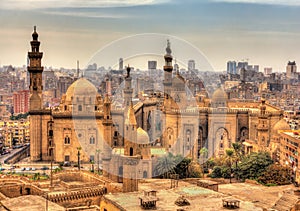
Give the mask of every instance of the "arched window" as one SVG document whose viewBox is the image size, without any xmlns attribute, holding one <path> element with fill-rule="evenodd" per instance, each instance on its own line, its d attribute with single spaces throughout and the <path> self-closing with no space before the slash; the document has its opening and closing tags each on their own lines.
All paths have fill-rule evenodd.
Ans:
<svg viewBox="0 0 300 211">
<path fill-rule="evenodd" d="M 130 156 L 133 156 L 133 149 L 134 148 L 130 147 Z"/>
<path fill-rule="evenodd" d="M 191 137 L 191 132 L 192 131 L 188 130 L 186 132 L 186 139 L 189 144 Z"/>
<path fill-rule="evenodd" d="M 95 144 L 95 139 L 92 135 L 90 138 L 90 144 Z"/>
<path fill-rule="evenodd" d="M 64 139 L 64 143 L 66 144 L 70 144 L 70 138 L 67 134 Z"/>
<path fill-rule="evenodd" d="M 78 111 L 82 111 L 82 105 L 78 105 Z"/>
<path fill-rule="evenodd" d="M 147 171 L 143 171 L 143 178 L 147 178 L 148 176 L 147 175 Z"/>
</svg>

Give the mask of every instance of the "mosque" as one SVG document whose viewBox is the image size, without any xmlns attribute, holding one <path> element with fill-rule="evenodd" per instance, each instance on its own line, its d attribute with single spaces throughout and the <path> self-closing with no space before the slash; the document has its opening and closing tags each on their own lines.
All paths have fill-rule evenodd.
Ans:
<svg viewBox="0 0 300 211">
<path fill-rule="evenodd" d="M 204 147 L 208 148 L 208 156 L 222 156 L 227 148 L 231 147 L 232 143 L 239 142 L 244 144 L 248 150 L 275 150 L 273 142 L 276 138 L 277 131 L 287 126 L 281 120 L 283 116 L 281 110 L 268 104 L 264 99 L 259 102 L 248 102 L 230 101 L 221 87 L 215 91 L 211 98 L 197 98 L 193 101 L 187 90 L 184 79 L 177 70 L 173 70 L 171 46 L 169 40 L 166 49 L 164 71 L 164 94 L 144 100 L 134 105 L 132 101 L 132 79 L 130 67 L 126 68 L 128 73 L 124 76 L 125 86 L 123 91 L 124 105 L 122 109 L 115 107 L 109 95 L 101 96 L 93 84 L 83 77 L 78 79 L 68 88 L 67 92 L 63 95 L 59 106 L 52 108 L 43 108 L 42 97 L 43 92 L 42 79 L 43 68 L 41 64 L 43 54 L 39 49 L 38 33 L 34 30 L 31 43 L 31 52 L 27 52 L 30 62 L 28 69 L 30 76 L 30 156 L 32 161 L 77 162 L 80 157 L 81 162 L 97 161 L 101 159 L 104 176 L 116 182 L 123 182 L 123 188 L 124 192 L 136 191 L 138 187 L 137 179 L 154 177 L 154 167 L 155 159 L 168 153 L 179 154 L 196 159 L 200 157 L 200 149 Z M 158 138 L 154 139 L 152 134 L 161 134 Z M 150 127 L 160 121 L 159 126 Z"/>
</svg>

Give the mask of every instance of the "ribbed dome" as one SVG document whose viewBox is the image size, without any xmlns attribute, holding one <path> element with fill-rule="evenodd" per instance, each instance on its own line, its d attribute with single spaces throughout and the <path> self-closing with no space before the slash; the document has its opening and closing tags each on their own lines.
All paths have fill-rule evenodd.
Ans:
<svg viewBox="0 0 300 211">
<path fill-rule="evenodd" d="M 217 88 L 219 89 L 216 89 L 212 96 L 212 100 L 214 101 L 227 100 L 228 98 L 226 92 L 221 88 Z"/>
<path fill-rule="evenodd" d="M 97 93 L 97 90 L 95 86 L 85 78 L 81 78 L 77 80 L 70 86 L 69 87 L 66 93 L 66 101 L 71 101 L 71 97 L 81 96 L 92 97 L 96 97 Z"/>
<path fill-rule="evenodd" d="M 150 140 L 148 135 L 146 131 L 144 131 L 140 126 L 137 130 L 137 143 L 140 144 L 149 144 L 149 140 Z"/>
<path fill-rule="evenodd" d="M 290 130 L 290 127 L 288 123 L 283 119 L 282 119 L 276 123 L 273 128 L 273 129 L 276 133 L 278 130 Z"/>
</svg>

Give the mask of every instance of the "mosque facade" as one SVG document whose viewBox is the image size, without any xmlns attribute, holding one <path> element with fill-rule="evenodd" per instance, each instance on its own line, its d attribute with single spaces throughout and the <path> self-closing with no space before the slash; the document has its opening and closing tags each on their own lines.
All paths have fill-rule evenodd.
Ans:
<svg viewBox="0 0 300 211">
<path fill-rule="evenodd" d="M 195 98 L 188 90 L 185 79 L 180 75 L 178 69 L 173 70 L 171 46 L 169 40 L 166 49 L 164 71 L 164 94 L 147 99 L 133 105 L 132 100 L 133 93 L 131 71 L 128 66 L 127 73 L 124 77 L 125 85 L 123 92 L 124 101 L 123 108 L 116 108 L 108 95 L 100 95 L 94 85 L 87 79 L 83 77 L 78 79 L 68 88 L 67 93 L 63 95 L 59 106 L 52 108 L 44 108 L 42 104 L 42 78 L 43 68 L 41 64 L 43 53 L 39 51 L 38 35 L 35 29 L 32 35 L 31 50 L 28 54 L 30 62 L 28 69 L 30 76 L 30 155 L 32 161 L 77 162 L 79 158 L 81 162 L 98 161 L 100 158 L 103 166 L 103 175 L 115 181 L 124 183 L 123 188 L 124 192 L 137 191 L 137 178 L 150 178 L 155 176 L 154 165 L 156 158 L 165 155 L 169 152 L 190 157 L 195 160 L 200 157 L 200 149 L 204 147 L 208 148 L 208 156 L 224 156 L 225 149 L 231 147 L 231 144 L 236 142 L 245 143 L 259 150 L 275 150 L 273 142 L 280 127 L 276 123 L 282 119 L 282 110 L 268 104 L 265 100 L 254 102 L 230 101 L 221 87 L 214 92 L 211 98 Z"/>
</svg>

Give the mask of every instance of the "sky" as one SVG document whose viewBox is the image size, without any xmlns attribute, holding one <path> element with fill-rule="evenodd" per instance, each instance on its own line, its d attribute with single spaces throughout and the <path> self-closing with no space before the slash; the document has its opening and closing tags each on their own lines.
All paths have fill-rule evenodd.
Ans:
<svg viewBox="0 0 300 211">
<path fill-rule="evenodd" d="M 174 36 L 186 41 L 200 50 L 216 71 L 226 70 L 226 64 L 228 60 L 247 61 L 251 64 L 259 64 L 262 71 L 264 67 L 272 67 L 274 72 L 279 71 L 284 71 L 288 60 L 300 62 L 300 0 L 183 0 L 94 0 L 90 1 L 82 0 L 0 0 L 0 65 L 6 65 L 21 66 L 26 64 L 27 53 L 30 49 L 30 43 L 33 26 L 36 25 L 41 43 L 41 49 L 44 53 L 42 64 L 46 66 L 72 68 L 76 68 L 76 61 L 80 60 L 80 68 L 84 68 L 98 51 L 111 43 L 128 36 L 146 33 L 156 33 Z M 125 49 L 116 48 L 115 56 L 117 61 Z M 138 48 L 138 45 L 131 44 L 130 48 Z M 166 47 L 161 46 L 163 56 Z"/>
</svg>

